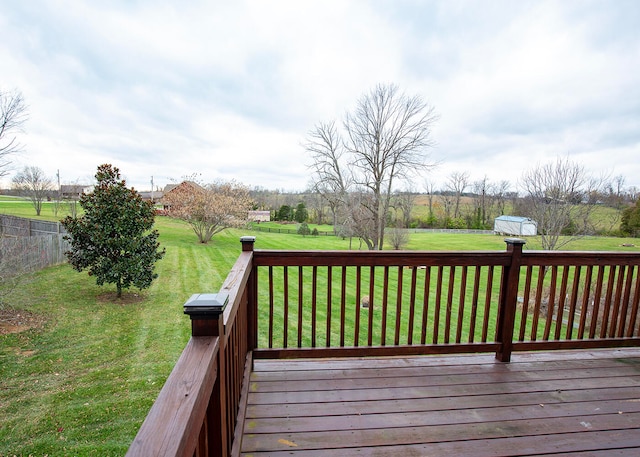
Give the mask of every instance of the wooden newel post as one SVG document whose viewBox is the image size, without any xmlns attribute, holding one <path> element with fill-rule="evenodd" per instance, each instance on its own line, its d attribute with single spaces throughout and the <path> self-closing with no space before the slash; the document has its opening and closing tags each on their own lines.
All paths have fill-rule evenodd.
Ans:
<svg viewBox="0 0 640 457">
<path fill-rule="evenodd" d="M 257 267 L 251 265 L 251 273 L 247 285 L 247 327 L 247 350 L 251 351 L 256 348 L 258 339 L 257 334 L 257 327 L 258 329 L 257 318 L 258 315 L 257 310 Z M 242 236 L 240 240 L 242 244 L 242 252 L 253 252 L 256 238 L 255 236 Z"/>
<path fill-rule="evenodd" d="M 184 313 L 190 316 L 192 325 L 192 336 L 224 336 L 224 324 L 222 316 L 229 299 L 229 294 L 225 293 L 206 293 L 204 294 L 193 294 L 184 305 Z"/>
<path fill-rule="evenodd" d="M 215 336 L 219 337 L 219 349 L 217 361 L 217 374 L 207 409 L 206 417 L 201 430 L 200 448 L 196 455 L 217 456 L 228 457 L 229 450 L 228 435 L 226 389 L 226 372 L 225 353 L 226 339 L 224 323 L 224 311 L 229 299 L 229 294 L 225 293 L 193 294 L 184 306 L 184 313 L 190 316 L 192 325 L 192 337 Z"/>
<path fill-rule="evenodd" d="M 507 252 L 511 254 L 511 261 L 509 265 L 504 268 L 501 288 L 496 335 L 496 341 L 501 344 L 496 355 L 496 359 L 502 362 L 509 362 L 511 357 L 515 320 L 521 263 L 522 259 L 522 250 L 526 241 L 518 238 L 507 238 L 505 241 L 507 245 Z"/>
<path fill-rule="evenodd" d="M 254 249 L 254 245 L 256 238 L 255 236 L 241 236 L 240 240 L 242 244 L 242 251 L 244 252 L 253 251 Z"/>
</svg>

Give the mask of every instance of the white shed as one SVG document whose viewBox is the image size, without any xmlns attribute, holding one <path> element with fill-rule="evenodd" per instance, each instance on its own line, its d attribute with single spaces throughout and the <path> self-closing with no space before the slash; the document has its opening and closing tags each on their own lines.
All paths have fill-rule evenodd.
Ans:
<svg viewBox="0 0 640 457">
<path fill-rule="evenodd" d="M 533 236 L 537 235 L 537 223 L 530 218 L 517 216 L 504 216 L 504 215 L 496 218 L 494 222 L 494 232 L 497 234 L 521 236 Z"/>
</svg>

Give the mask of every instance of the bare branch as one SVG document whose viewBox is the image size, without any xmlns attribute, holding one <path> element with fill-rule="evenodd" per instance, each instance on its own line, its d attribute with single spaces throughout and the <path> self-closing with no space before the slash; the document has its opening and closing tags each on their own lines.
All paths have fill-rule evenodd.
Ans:
<svg viewBox="0 0 640 457">
<path fill-rule="evenodd" d="M 4 92 L 0 91 L 0 177 L 4 176 L 8 173 L 11 162 L 9 156 L 22 150 L 22 145 L 18 142 L 16 134 L 22 131 L 22 128 L 28 117 L 27 109 L 22 96 L 20 92 Z"/>
</svg>

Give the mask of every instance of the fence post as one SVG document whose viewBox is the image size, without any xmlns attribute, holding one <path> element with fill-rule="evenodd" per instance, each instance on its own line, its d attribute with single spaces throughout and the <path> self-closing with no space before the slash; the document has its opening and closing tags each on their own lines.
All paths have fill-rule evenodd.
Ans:
<svg viewBox="0 0 640 457">
<path fill-rule="evenodd" d="M 247 285 L 247 350 L 250 351 L 256 348 L 258 339 L 257 332 L 258 331 L 257 318 L 258 314 L 257 309 L 257 267 L 251 262 L 250 268 L 251 270 Z M 240 238 L 242 245 L 242 252 L 253 252 L 256 238 L 255 236 L 244 236 Z"/>
<path fill-rule="evenodd" d="M 229 299 L 229 295 L 224 293 L 216 294 L 193 294 L 184 306 L 184 313 L 190 315 L 192 326 L 192 337 L 205 336 L 219 336 L 219 350 L 217 360 L 217 376 L 210 399 L 203 431 L 206 435 L 206 456 L 228 456 L 229 447 L 227 438 L 228 434 L 226 390 L 226 369 L 225 354 L 226 340 L 223 313 Z"/>
<path fill-rule="evenodd" d="M 511 254 L 511 263 L 504 268 L 502 277 L 496 334 L 496 341 L 501 344 L 496 354 L 496 359 L 502 362 L 509 362 L 511 357 L 515 320 L 515 314 L 517 303 L 517 298 L 522 257 L 522 249 L 526 241 L 516 238 L 507 238 L 505 241 L 507 245 L 507 252 Z"/>
</svg>

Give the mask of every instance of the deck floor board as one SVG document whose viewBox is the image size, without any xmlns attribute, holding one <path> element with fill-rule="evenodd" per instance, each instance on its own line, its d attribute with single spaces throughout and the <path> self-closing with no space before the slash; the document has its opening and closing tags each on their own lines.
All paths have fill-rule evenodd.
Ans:
<svg viewBox="0 0 640 457">
<path fill-rule="evenodd" d="M 359 359 L 283 360 L 255 360 L 247 398 L 242 446 L 243 456 L 369 456 L 423 456 L 453 455 L 494 456 L 521 455 L 593 455 L 640 455 L 640 349 L 514 354 L 511 364 L 503 364 L 486 355 Z"/>
</svg>

